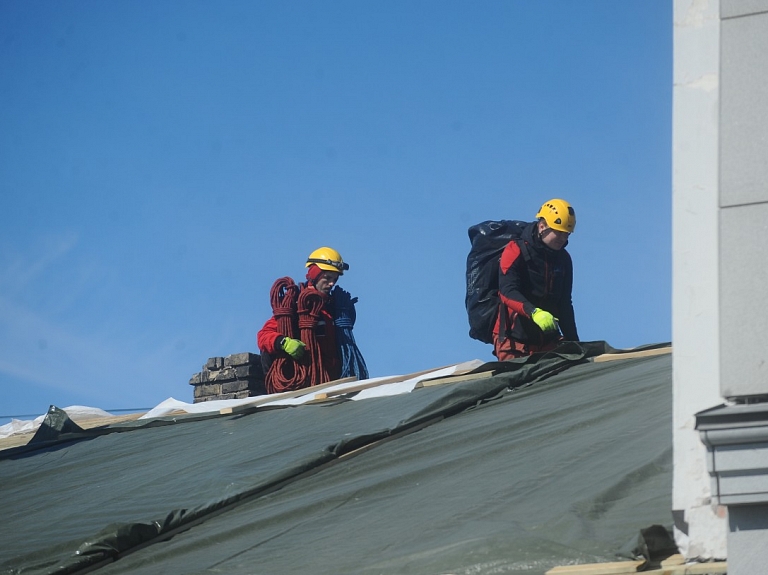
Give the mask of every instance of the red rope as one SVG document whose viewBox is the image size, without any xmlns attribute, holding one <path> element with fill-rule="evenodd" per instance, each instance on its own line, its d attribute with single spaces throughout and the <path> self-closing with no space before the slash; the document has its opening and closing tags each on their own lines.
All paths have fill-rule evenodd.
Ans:
<svg viewBox="0 0 768 575">
<path fill-rule="evenodd" d="M 275 281 L 270 292 L 270 300 L 274 317 L 277 323 L 279 333 L 291 338 L 297 338 L 299 333 L 298 325 L 297 304 L 299 288 L 290 277 L 283 277 Z M 265 385 L 267 393 L 277 393 L 306 387 L 309 374 L 307 365 L 305 361 L 297 362 L 286 354 L 278 353 L 271 365 L 265 377 Z"/>
<path fill-rule="evenodd" d="M 316 334 L 316 328 L 328 298 L 325 294 L 314 289 L 300 289 L 290 277 L 282 277 L 274 283 L 270 292 L 270 300 L 279 333 L 287 337 L 300 339 L 306 346 L 303 357 L 296 361 L 286 354 L 278 352 L 265 377 L 265 385 L 267 393 L 276 393 L 301 389 L 329 381 L 332 379 L 325 364 Z"/>
<path fill-rule="evenodd" d="M 301 336 L 300 338 L 306 345 L 305 355 L 309 361 L 308 386 L 314 386 L 331 380 L 328 370 L 323 361 L 322 352 L 316 334 L 316 328 L 324 306 L 327 302 L 328 296 L 315 289 L 305 289 L 299 294 L 298 303 L 298 324 Z"/>
</svg>

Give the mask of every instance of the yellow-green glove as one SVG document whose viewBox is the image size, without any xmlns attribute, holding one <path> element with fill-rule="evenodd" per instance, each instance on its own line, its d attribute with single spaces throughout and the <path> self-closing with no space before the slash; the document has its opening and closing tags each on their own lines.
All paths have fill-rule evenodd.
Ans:
<svg viewBox="0 0 768 575">
<path fill-rule="evenodd" d="M 556 318 L 550 313 L 545 310 L 539 308 L 535 308 L 531 316 L 532 319 L 542 331 L 551 331 L 557 329 Z"/>
<path fill-rule="evenodd" d="M 294 359 L 297 360 L 301 358 L 304 352 L 306 346 L 303 342 L 297 339 L 293 339 L 288 337 L 283 337 L 280 343 L 280 347 L 288 354 Z"/>
</svg>

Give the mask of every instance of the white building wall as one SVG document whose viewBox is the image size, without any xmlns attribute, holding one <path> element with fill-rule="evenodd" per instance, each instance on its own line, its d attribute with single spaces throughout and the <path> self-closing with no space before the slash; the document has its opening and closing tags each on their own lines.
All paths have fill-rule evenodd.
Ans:
<svg viewBox="0 0 768 575">
<path fill-rule="evenodd" d="M 719 0 L 674 0 L 673 170 L 673 315 L 672 319 L 674 400 L 673 423 L 674 466 L 673 499 L 676 541 L 685 558 L 726 558 L 727 519 L 726 508 L 712 505 L 710 481 L 706 465 L 706 450 L 695 428 L 695 413 L 722 403 L 719 384 L 720 364 L 718 233 L 719 95 L 720 6 Z"/>
<path fill-rule="evenodd" d="M 765 396 L 768 392 L 768 249 L 765 244 L 768 237 L 768 0 L 721 0 L 721 16 L 720 149 L 720 293 L 721 333 L 721 393 L 723 397 Z M 750 310 L 745 319 L 740 310 L 746 307 Z"/>
<path fill-rule="evenodd" d="M 768 469 L 755 455 L 766 444 L 768 383 L 768 188 L 768 0 L 674 0 L 673 177 L 673 254 L 674 434 L 675 463 L 673 495 L 678 546 L 688 559 L 728 558 L 729 571 L 737 575 L 765 572 L 768 561 L 768 503 L 764 496 Z M 712 433 L 710 460 L 695 426 L 697 413 L 725 403 L 723 408 L 699 414 L 702 434 Z M 728 510 L 712 504 L 713 497 L 729 502 Z M 722 418 L 713 428 L 712 413 Z"/>
</svg>

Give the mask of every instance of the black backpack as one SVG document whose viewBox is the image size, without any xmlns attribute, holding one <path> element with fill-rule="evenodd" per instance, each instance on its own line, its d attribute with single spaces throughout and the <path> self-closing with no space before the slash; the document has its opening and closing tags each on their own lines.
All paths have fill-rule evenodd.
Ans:
<svg viewBox="0 0 768 575">
<path fill-rule="evenodd" d="M 498 285 L 499 263 L 502 252 L 510 241 L 521 239 L 523 229 L 531 222 L 511 220 L 487 221 L 472 226 L 467 230 L 472 245 L 467 257 L 465 306 L 467 311 L 470 328 L 469 336 L 485 343 L 493 343 L 493 330 L 499 308 Z M 528 250 L 521 245 L 521 250 L 526 258 Z"/>
</svg>

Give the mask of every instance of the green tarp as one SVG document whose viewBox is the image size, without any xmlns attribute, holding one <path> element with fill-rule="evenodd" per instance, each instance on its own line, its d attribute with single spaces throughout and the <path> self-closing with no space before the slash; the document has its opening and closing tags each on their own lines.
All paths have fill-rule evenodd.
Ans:
<svg viewBox="0 0 768 575">
<path fill-rule="evenodd" d="M 584 359 L 610 348 L 601 342 L 565 346 L 557 352 L 525 361 L 482 366 L 506 371 L 493 376 L 421 389 L 392 397 L 264 410 L 242 415 L 157 420 L 90 431 L 63 427 L 58 437 L 48 427 L 38 445 L 0 453 L 0 490 L 4 514 L 0 532 L 0 569 L 7 573 L 77 573 L 89 569 L 99 573 L 233 573 L 391 574 L 490 573 L 542 574 L 555 565 L 615 561 L 634 546 L 642 529 L 671 524 L 672 414 L 671 355 L 597 363 Z"/>
</svg>

